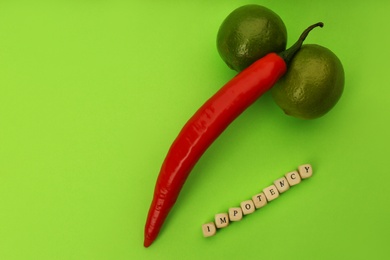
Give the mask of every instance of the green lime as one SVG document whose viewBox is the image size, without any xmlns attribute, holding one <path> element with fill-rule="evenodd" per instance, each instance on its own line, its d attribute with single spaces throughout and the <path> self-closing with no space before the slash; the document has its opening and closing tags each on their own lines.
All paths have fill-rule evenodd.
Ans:
<svg viewBox="0 0 390 260">
<path fill-rule="evenodd" d="M 271 52 L 280 52 L 285 50 L 287 39 L 287 31 L 285 25 L 280 17 L 273 11 L 263 6 L 251 4 L 239 7 L 230 13 L 224 20 L 219 29 L 217 37 L 217 48 L 221 57 L 230 68 L 237 71 L 241 71 L 265 55 Z"/>
<path fill-rule="evenodd" d="M 295 117 L 305 119 L 313 119 L 322 116 L 332 109 L 341 97 L 344 87 L 344 70 L 342 64 L 337 56 L 333 52 L 326 48 L 319 45 L 311 44 L 306 44 L 299 50 L 292 60 L 287 72 L 272 89 L 272 96 L 279 107 L 283 109 L 286 114 Z"/>
</svg>

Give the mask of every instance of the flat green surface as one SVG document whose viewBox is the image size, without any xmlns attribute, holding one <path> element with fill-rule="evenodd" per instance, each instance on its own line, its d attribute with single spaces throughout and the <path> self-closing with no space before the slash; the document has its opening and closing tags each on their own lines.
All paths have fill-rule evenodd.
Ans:
<svg viewBox="0 0 390 260">
<path fill-rule="evenodd" d="M 389 252 L 388 235 L 390 231 L 389 146 L 390 83 L 389 79 L 390 37 L 388 32 L 390 1 L 172 1 L 0 1 L 0 260 L 27 259 L 235 259 L 385 259 Z M 262 4 L 279 14 L 286 24 L 290 45 L 308 25 L 322 20 L 326 26 L 311 33 L 306 42 L 325 46 L 337 54 L 344 66 L 346 77 L 345 92 L 336 107 L 325 117 L 312 121 L 303 121 L 285 116 L 268 93 L 239 117 L 206 152 L 193 171 L 158 238 L 149 249 L 143 247 L 143 229 L 158 172 L 168 148 L 182 126 L 201 104 L 234 75 L 218 56 L 215 44 L 218 27 L 224 18 L 235 8 L 248 3 Z M 315 176 L 293 188 L 263 209 L 224 229 L 211 238 L 203 238 L 200 225 L 213 219 L 214 214 L 223 212 L 249 198 L 289 171 L 304 163 L 312 163 Z"/>
</svg>

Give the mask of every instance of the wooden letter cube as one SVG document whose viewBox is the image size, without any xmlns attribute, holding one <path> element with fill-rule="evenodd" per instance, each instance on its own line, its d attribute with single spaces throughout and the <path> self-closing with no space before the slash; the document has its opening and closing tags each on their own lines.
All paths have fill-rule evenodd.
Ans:
<svg viewBox="0 0 390 260">
<path fill-rule="evenodd" d="M 215 224 L 217 228 L 223 228 L 228 226 L 229 224 L 229 217 L 227 213 L 220 213 L 215 215 Z"/>
<path fill-rule="evenodd" d="M 229 211 L 229 217 L 230 221 L 240 221 L 242 219 L 243 215 L 242 209 L 239 207 L 233 207 L 235 208 L 230 208 Z"/>
<path fill-rule="evenodd" d="M 286 178 L 290 186 L 293 186 L 299 184 L 301 182 L 301 178 L 298 172 L 296 171 L 292 171 L 294 172 L 290 172 L 285 175 Z"/>
<path fill-rule="evenodd" d="M 276 187 L 274 186 L 276 185 L 272 185 L 268 187 L 264 189 L 263 190 L 263 191 L 267 199 L 267 201 L 271 201 L 279 197 L 279 193 Z"/>
<path fill-rule="evenodd" d="M 298 167 L 298 170 L 300 175 L 302 179 L 305 179 L 311 177 L 313 172 L 312 171 L 312 166 L 309 164 L 304 164 L 306 165 L 302 165 Z"/>
<path fill-rule="evenodd" d="M 280 193 L 282 193 L 288 190 L 290 187 L 286 178 L 285 177 L 281 177 L 283 178 L 280 178 L 274 181 L 274 185 L 275 185 L 279 192 Z"/>
<path fill-rule="evenodd" d="M 247 215 L 253 213 L 255 210 L 255 206 L 253 201 L 251 200 L 247 200 L 242 202 L 241 203 L 241 208 L 243 212 L 244 215 Z"/>
<path fill-rule="evenodd" d="M 252 199 L 256 208 L 258 209 L 266 205 L 267 204 L 267 200 L 264 193 L 263 192 L 258 194 L 257 194 L 252 197 Z"/>
<path fill-rule="evenodd" d="M 214 223 L 212 222 L 208 223 L 202 225 L 203 236 L 206 237 L 214 236 L 216 233 L 216 227 Z"/>
</svg>

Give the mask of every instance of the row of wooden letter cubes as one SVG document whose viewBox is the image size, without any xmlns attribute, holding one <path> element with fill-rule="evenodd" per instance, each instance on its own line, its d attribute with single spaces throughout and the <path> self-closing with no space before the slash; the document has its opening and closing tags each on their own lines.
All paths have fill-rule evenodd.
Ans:
<svg viewBox="0 0 390 260">
<path fill-rule="evenodd" d="M 207 223 L 202 225 L 202 229 L 204 237 L 208 237 L 216 235 L 217 228 L 223 228 L 228 226 L 230 221 L 240 221 L 243 217 L 243 215 L 247 215 L 253 213 L 257 209 L 264 207 L 267 203 L 279 197 L 279 193 L 280 194 L 288 190 L 292 186 L 299 184 L 302 180 L 311 177 L 313 173 L 312 166 L 309 164 L 305 164 L 298 167 L 298 170 L 293 171 L 286 174 L 281 178 L 274 181 L 273 185 L 268 186 L 260 193 L 253 196 L 251 200 L 246 200 L 240 203 L 240 207 L 233 207 L 229 209 L 228 213 L 220 213 L 215 215 L 214 222 Z"/>
</svg>

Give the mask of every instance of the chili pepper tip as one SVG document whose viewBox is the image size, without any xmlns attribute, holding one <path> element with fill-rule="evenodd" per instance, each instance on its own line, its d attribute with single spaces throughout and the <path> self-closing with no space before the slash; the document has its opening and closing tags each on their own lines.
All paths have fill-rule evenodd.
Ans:
<svg viewBox="0 0 390 260">
<path fill-rule="evenodd" d="M 153 240 L 146 238 L 144 240 L 144 247 L 146 247 L 146 248 L 150 246 L 153 242 Z"/>
</svg>

